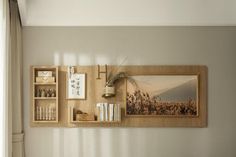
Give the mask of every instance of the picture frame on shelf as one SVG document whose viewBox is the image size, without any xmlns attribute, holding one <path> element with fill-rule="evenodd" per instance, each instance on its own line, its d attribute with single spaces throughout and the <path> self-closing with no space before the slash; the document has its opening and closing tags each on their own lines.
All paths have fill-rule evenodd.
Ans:
<svg viewBox="0 0 236 157">
<path fill-rule="evenodd" d="M 66 91 L 67 95 L 67 99 L 86 99 L 86 73 L 72 73 L 67 76 L 67 83 L 66 87 L 67 87 Z"/>
</svg>

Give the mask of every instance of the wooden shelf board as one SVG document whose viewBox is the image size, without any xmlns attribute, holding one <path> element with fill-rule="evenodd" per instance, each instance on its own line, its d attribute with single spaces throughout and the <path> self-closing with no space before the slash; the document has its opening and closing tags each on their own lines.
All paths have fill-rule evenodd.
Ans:
<svg viewBox="0 0 236 157">
<path fill-rule="evenodd" d="M 56 100 L 58 98 L 56 97 L 34 97 L 35 100 Z"/>
<path fill-rule="evenodd" d="M 35 82 L 32 84 L 37 85 L 56 85 L 58 83 L 54 82 L 56 83 L 37 83 Z"/>
<path fill-rule="evenodd" d="M 47 69 L 54 70 L 58 67 L 54 65 L 48 65 L 44 66 L 40 65 L 35 65 L 31 67 L 35 68 L 33 69 L 39 70 L 43 70 Z"/>
<path fill-rule="evenodd" d="M 103 124 L 112 124 L 117 123 L 117 124 L 122 122 L 120 121 L 73 121 L 70 123 L 90 123 Z"/>
<path fill-rule="evenodd" d="M 45 121 L 41 120 L 43 121 L 33 121 L 33 123 L 58 123 L 58 121 L 54 120 L 53 121 L 51 120 Z"/>
</svg>

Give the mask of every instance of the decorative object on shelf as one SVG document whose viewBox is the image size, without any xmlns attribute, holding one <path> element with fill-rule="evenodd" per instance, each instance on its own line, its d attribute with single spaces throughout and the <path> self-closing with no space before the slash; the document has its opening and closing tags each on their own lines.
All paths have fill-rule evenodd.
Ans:
<svg viewBox="0 0 236 157">
<path fill-rule="evenodd" d="M 55 83 L 55 77 L 36 77 L 36 83 Z"/>
<path fill-rule="evenodd" d="M 56 93 L 55 89 L 50 88 L 49 90 L 51 98 L 52 97 L 56 97 Z"/>
<path fill-rule="evenodd" d="M 118 73 L 113 76 L 109 77 L 107 81 L 106 80 L 106 84 L 104 88 L 103 94 L 102 96 L 106 98 L 115 96 L 115 83 L 119 80 L 125 78 L 127 78 L 127 76 L 124 72 L 120 72 Z"/>
<path fill-rule="evenodd" d="M 75 109 L 74 107 L 73 112 L 73 121 L 95 121 L 95 115 L 91 113 L 87 113 L 82 111 L 78 109 Z"/>
<path fill-rule="evenodd" d="M 75 68 L 70 66 L 68 68 L 67 74 L 68 72 L 67 79 L 67 99 L 86 99 L 86 74 L 84 73 L 75 73 Z"/>
<path fill-rule="evenodd" d="M 76 121 L 95 121 L 95 117 L 94 114 L 83 113 L 81 114 L 76 114 Z"/>
<path fill-rule="evenodd" d="M 37 72 L 36 83 L 55 83 L 55 77 L 53 77 L 53 71 L 39 71 Z"/>
<path fill-rule="evenodd" d="M 107 64 L 105 64 L 105 71 L 101 71 L 100 69 L 100 65 L 97 66 L 98 71 L 98 75 L 97 79 L 101 79 L 100 74 L 105 74 L 105 88 L 104 86 L 102 97 L 106 98 L 113 97 L 116 95 L 115 83 L 122 79 L 126 78 L 128 80 L 133 84 L 135 85 L 135 81 L 131 80 L 133 79 L 129 77 L 126 72 L 120 71 L 120 68 L 123 63 L 126 60 L 123 60 L 120 65 L 116 66 L 113 66 L 113 70 L 110 71 L 108 75 Z"/>
<path fill-rule="evenodd" d="M 52 77 L 52 71 L 38 71 L 37 75 L 38 73 L 38 77 Z"/>
<path fill-rule="evenodd" d="M 198 96 L 199 96 L 198 92 L 198 88 L 199 84 L 198 75 L 140 75 L 131 77 L 137 82 L 138 88 L 135 87 L 127 81 L 127 87 L 126 110 L 126 115 L 129 116 L 143 116 L 141 117 L 150 116 L 191 116 L 195 117 L 199 115 L 198 108 Z"/>
<path fill-rule="evenodd" d="M 49 89 L 45 89 L 46 95 L 46 97 L 50 97 L 51 96 L 50 91 Z"/>
<path fill-rule="evenodd" d="M 46 93 L 45 89 L 41 89 L 41 95 L 39 96 L 43 97 L 46 97 Z"/>
<path fill-rule="evenodd" d="M 97 65 L 97 71 L 98 69 L 97 73 L 98 75 L 96 79 L 101 79 L 101 74 L 105 74 L 105 78 L 107 83 L 107 64 L 105 64 L 105 70 L 103 71 L 101 71 L 100 65 Z"/>
<path fill-rule="evenodd" d="M 56 97 L 56 93 L 55 89 L 51 88 L 40 88 L 36 89 L 36 91 L 35 96 L 38 97 Z"/>
<path fill-rule="evenodd" d="M 111 74 L 107 81 L 104 89 L 103 94 L 102 96 L 106 98 L 113 97 L 116 95 L 115 90 L 115 83 L 122 79 L 126 79 L 135 87 L 137 86 L 135 80 L 133 80 L 133 78 L 128 76 L 125 72 L 120 72 L 112 76 Z"/>
<path fill-rule="evenodd" d="M 41 89 L 37 89 L 35 95 L 37 97 L 41 97 Z"/>
</svg>

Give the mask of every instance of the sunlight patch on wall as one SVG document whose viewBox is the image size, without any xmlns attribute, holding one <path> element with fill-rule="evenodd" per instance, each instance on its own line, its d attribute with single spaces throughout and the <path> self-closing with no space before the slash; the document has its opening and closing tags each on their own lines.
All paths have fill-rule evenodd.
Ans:
<svg viewBox="0 0 236 157">
<path fill-rule="evenodd" d="M 59 52 L 54 52 L 54 65 L 60 65 L 60 56 Z"/>
<path fill-rule="evenodd" d="M 93 56 L 89 54 L 79 54 L 78 53 L 77 58 L 79 65 L 94 65 L 95 64 L 94 61 L 94 56 Z"/>
<path fill-rule="evenodd" d="M 99 64 L 102 65 L 106 64 L 111 65 L 127 65 L 128 57 L 126 56 L 118 56 L 120 55 L 114 56 L 115 55 L 109 56 L 101 54 L 89 53 L 85 53 L 65 52 L 61 52 L 55 51 L 54 53 L 54 57 L 53 59 L 54 65 L 65 65 L 63 66 L 72 65 L 70 66 L 81 65 L 85 66 L 88 65 L 95 65 Z"/>
<path fill-rule="evenodd" d="M 76 55 L 75 54 L 77 53 L 64 53 L 63 56 L 63 65 L 72 65 L 73 66 L 78 64 L 78 61 Z"/>
</svg>

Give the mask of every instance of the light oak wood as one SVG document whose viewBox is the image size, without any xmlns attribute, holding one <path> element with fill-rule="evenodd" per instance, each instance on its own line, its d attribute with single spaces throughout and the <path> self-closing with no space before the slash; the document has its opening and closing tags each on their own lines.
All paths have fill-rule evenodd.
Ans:
<svg viewBox="0 0 236 157">
<path fill-rule="evenodd" d="M 58 99 L 57 97 L 34 97 L 34 99 L 49 100 Z"/>
<path fill-rule="evenodd" d="M 105 84 L 105 75 L 100 75 L 101 79 L 96 79 L 98 70 L 97 71 L 97 66 L 77 66 L 76 71 L 80 73 L 86 73 L 87 79 L 86 92 L 86 96 L 87 96 L 85 100 L 70 100 L 66 99 L 66 82 L 67 66 L 58 66 L 58 89 L 59 93 L 57 93 L 58 99 L 58 108 L 59 114 L 58 123 L 38 123 L 34 123 L 30 126 L 39 127 L 207 127 L 207 75 L 208 71 L 206 66 L 196 66 L 198 65 L 188 66 L 157 66 L 153 65 L 137 66 L 123 66 L 119 67 L 119 71 L 126 72 L 129 76 L 136 75 L 199 75 L 199 111 L 199 115 L 194 117 L 175 117 L 169 116 L 161 117 L 163 116 L 153 117 L 131 117 L 125 115 L 126 87 L 125 80 L 118 81 L 116 85 L 116 97 L 106 99 L 102 97 L 103 91 Z M 89 121 L 76 122 L 71 120 L 71 107 L 75 107 L 78 108 L 84 112 L 94 114 L 96 115 L 96 103 L 100 102 L 104 102 L 121 105 L 121 122 L 107 122 Z M 112 71 L 118 67 L 115 66 L 107 66 L 108 73 Z M 100 71 L 104 70 L 104 66 L 100 66 Z M 31 89 L 33 86 L 31 81 L 31 83 Z M 30 90 L 34 93 L 33 89 Z"/>
<path fill-rule="evenodd" d="M 58 67 L 56 66 L 31 66 L 30 80 L 31 86 L 30 84 L 31 92 L 31 111 L 30 115 L 31 119 L 31 126 L 36 126 L 40 123 L 47 124 L 54 123 L 58 123 L 58 108 L 59 110 L 58 103 L 58 93 L 59 95 L 58 88 L 58 83 L 59 79 L 58 74 Z M 36 105 L 44 106 L 48 106 L 50 104 L 54 104 L 55 106 L 55 120 L 37 120 L 36 117 Z M 40 83 L 36 82 L 37 72 L 38 71 L 53 71 L 53 77 L 55 77 L 55 84 L 54 82 L 46 83 Z M 35 92 L 37 88 L 51 88 L 53 87 L 55 89 L 56 93 L 56 97 L 35 97 Z"/>
</svg>

